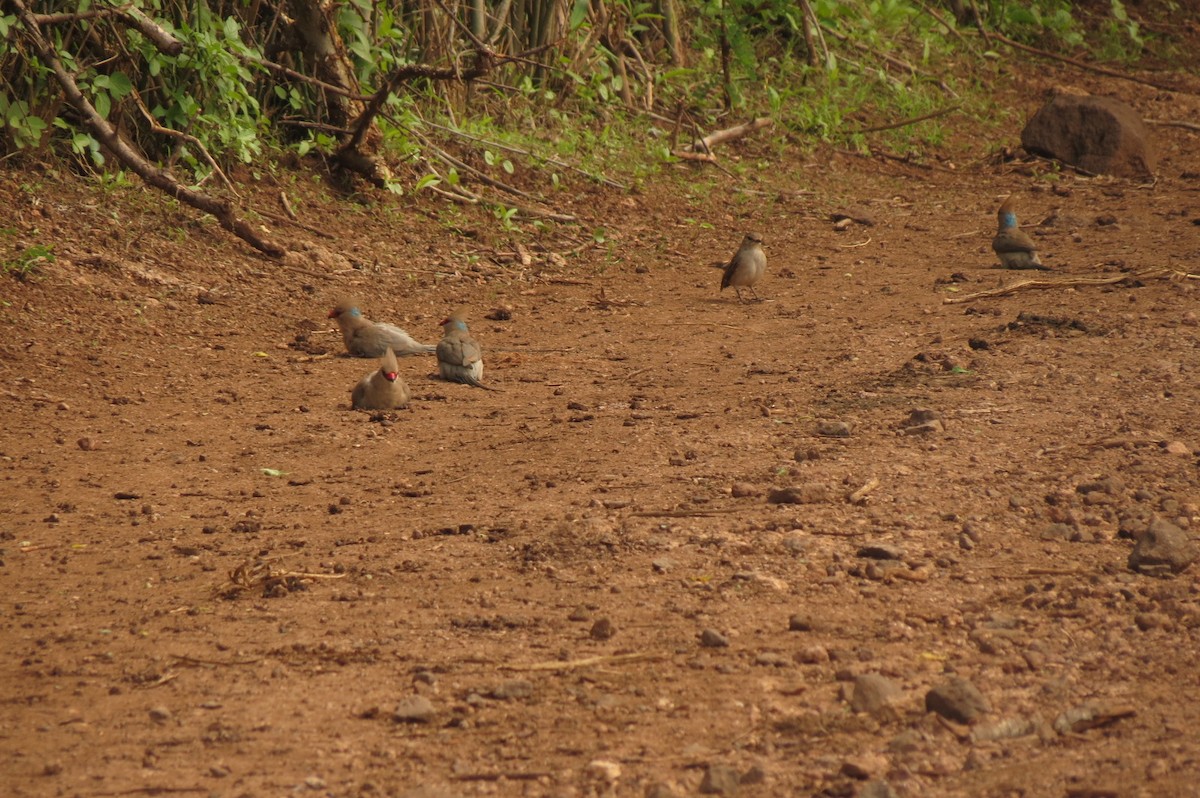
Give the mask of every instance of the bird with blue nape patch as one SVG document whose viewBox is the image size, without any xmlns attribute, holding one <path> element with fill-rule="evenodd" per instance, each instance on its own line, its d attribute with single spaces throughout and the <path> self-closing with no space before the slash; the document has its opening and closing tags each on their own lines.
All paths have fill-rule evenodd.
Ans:
<svg viewBox="0 0 1200 798">
<path fill-rule="evenodd" d="M 363 316 L 355 300 L 342 300 L 329 312 L 328 317 L 336 319 L 348 352 L 356 357 L 373 358 L 382 358 L 390 348 L 396 356 L 427 354 L 435 351 L 435 346 L 419 343 L 404 330 L 391 324 L 371 322 Z"/>
<path fill-rule="evenodd" d="M 482 348 L 479 343 L 470 335 L 465 310 L 459 308 L 442 321 L 444 335 L 437 345 L 436 350 L 440 373 L 443 379 L 489 390 L 499 390 L 482 382 L 483 370 Z"/>
<path fill-rule="evenodd" d="M 1011 195 L 1003 201 L 997 212 L 998 231 L 992 242 L 992 247 L 1004 268 L 1013 269 L 1026 269 L 1049 270 L 1041 261 L 1037 253 L 1037 247 L 1032 238 L 1018 227 L 1015 211 L 1015 198 Z"/>
</svg>

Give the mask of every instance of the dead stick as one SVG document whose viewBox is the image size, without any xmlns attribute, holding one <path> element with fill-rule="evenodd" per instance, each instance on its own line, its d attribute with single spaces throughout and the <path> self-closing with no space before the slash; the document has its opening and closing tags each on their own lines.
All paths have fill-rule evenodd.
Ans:
<svg viewBox="0 0 1200 798">
<path fill-rule="evenodd" d="M 1177 127 L 1196 131 L 1200 131 L 1200 124 L 1182 121 L 1168 120 L 1144 119 L 1146 123 L 1152 124 L 1160 126 Z"/>
<path fill-rule="evenodd" d="M 215 217 L 221 226 L 258 250 L 273 257 L 280 257 L 287 253 L 285 248 L 261 236 L 246 222 L 236 216 L 232 206 L 227 202 L 184 186 L 167 172 L 151 163 L 128 144 L 111 123 L 98 113 L 95 107 L 84 95 L 71 72 L 67 70 L 54 47 L 46 38 L 32 13 L 23 0 L 9 0 L 22 24 L 24 34 L 38 54 L 43 64 L 49 67 L 71 106 L 80 114 L 83 123 L 90 133 L 126 167 L 138 174 L 143 180 L 166 194 Z"/>
<path fill-rule="evenodd" d="M 847 501 L 853 504 L 858 504 L 864 501 L 867 495 L 880 485 L 879 478 L 871 478 L 861 487 L 847 495 Z"/>
<path fill-rule="evenodd" d="M 993 31 L 991 37 L 1013 48 L 1046 58 L 1066 63 L 1081 69 L 1140 84 L 1168 91 L 1187 91 L 1187 93 L 1196 93 L 1187 90 L 1131 75 L 1091 64 L 1019 43 Z"/>
<path fill-rule="evenodd" d="M 1038 279 L 1026 279 L 1011 284 L 961 297 L 948 297 L 943 299 L 943 304 L 960 304 L 980 299 L 1006 295 L 1028 288 L 1057 288 L 1081 285 L 1107 285 L 1119 283 L 1127 280 L 1150 279 L 1175 275 L 1182 279 L 1200 279 L 1200 275 L 1194 275 L 1171 269 L 1152 269 L 1145 271 L 1102 278 Z"/>
<path fill-rule="evenodd" d="M 740 125 L 714 132 L 704 137 L 698 142 L 693 142 L 687 149 L 694 151 L 698 149 L 709 151 L 717 144 L 743 137 L 760 129 L 773 125 L 773 120 L 767 117 L 760 117 Z"/>
<path fill-rule="evenodd" d="M 513 664 L 499 666 L 503 669 L 510 670 L 538 671 L 557 670 L 567 670 L 604 665 L 630 664 L 638 662 L 651 661 L 663 659 L 663 655 L 644 653 L 629 653 L 631 654 L 601 655 L 566 661 L 551 661 L 522 665 Z"/>
<path fill-rule="evenodd" d="M 846 135 L 855 135 L 896 129 L 946 115 L 960 109 L 962 104 L 956 104 L 927 114 L 884 125 L 875 126 L 848 131 L 846 131 Z"/>
</svg>

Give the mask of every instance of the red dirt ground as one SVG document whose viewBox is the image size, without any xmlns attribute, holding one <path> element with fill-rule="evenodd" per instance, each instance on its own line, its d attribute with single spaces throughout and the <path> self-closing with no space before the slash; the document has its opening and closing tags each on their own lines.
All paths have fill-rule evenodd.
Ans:
<svg viewBox="0 0 1200 798">
<path fill-rule="evenodd" d="M 0 174 L 7 260 L 35 244 L 53 244 L 58 258 L 31 279 L 0 281 L 0 380 L 3 389 L 0 650 L 0 782 L 10 796 L 212 795 L 223 796 L 687 795 L 732 767 L 743 795 L 886 795 L 919 796 L 1193 795 L 1200 766 L 1200 601 L 1194 568 L 1168 580 L 1133 573 L 1122 528 L 1156 513 L 1194 534 L 1200 524 L 1198 282 L 1154 277 L 1108 285 L 1065 286 L 945 303 L 1033 276 L 996 269 L 989 245 L 997 202 L 1011 192 L 1059 280 L 1165 269 L 1200 271 L 1200 135 L 1160 126 L 1160 178 L 1153 185 L 992 163 L 981 140 L 969 162 L 931 168 L 835 153 L 779 153 L 765 137 L 728 146 L 746 176 L 672 167 L 632 195 L 573 183 L 559 196 L 585 227 L 514 247 L 487 213 L 405 198 L 341 199 L 303 170 L 245 183 L 253 202 L 272 210 L 284 189 L 306 223 L 334 238 L 273 224 L 270 232 L 298 253 L 283 264 L 258 257 L 210 223 L 142 188 L 101 190 L 43 168 Z M 326 311 L 344 294 L 362 297 L 364 312 L 434 343 L 447 310 L 466 305 L 496 393 L 439 381 L 432 356 L 400 363 L 414 397 L 409 409 L 377 417 L 348 410 L 350 388 L 374 363 L 346 358 Z M 739 304 L 709 265 L 730 255 L 747 228 L 764 233 L 769 261 L 760 304 Z M 951 674 L 971 680 L 992 710 L 971 727 L 925 712 L 925 692 Z M 1074 76 L 1073 83 L 1123 97 L 1149 118 L 1198 119 L 1198 98 Z M 856 676 L 875 671 L 901 689 L 894 704 L 872 714 L 849 707 Z M 900 426 L 919 407 L 940 414 L 945 432 L 906 434 Z M 1016 96 L 1010 144 L 1051 77 Z M 862 207 L 877 224 L 835 231 L 831 212 Z M 397 722 L 392 712 L 418 695 L 432 704 L 425 722 Z M 800 485 L 805 504 L 770 504 L 770 490 Z M 826 420 L 851 424 L 849 438 L 817 434 Z M 1062 714 L 1083 707 L 1097 719 L 1066 726 Z M 607 243 L 583 246 L 603 226 Z M 728 645 L 702 645 L 705 629 Z"/>
</svg>

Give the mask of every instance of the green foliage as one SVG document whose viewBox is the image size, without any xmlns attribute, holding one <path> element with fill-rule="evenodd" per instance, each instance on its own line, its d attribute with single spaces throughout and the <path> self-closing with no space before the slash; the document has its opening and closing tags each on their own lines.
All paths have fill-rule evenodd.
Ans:
<svg viewBox="0 0 1200 798">
<path fill-rule="evenodd" d="M 30 246 L 13 258 L 5 262 L 0 267 L 0 272 L 23 282 L 32 276 L 36 275 L 42 265 L 54 262 L 53 245 L 39 245 Z"/>
</svg>

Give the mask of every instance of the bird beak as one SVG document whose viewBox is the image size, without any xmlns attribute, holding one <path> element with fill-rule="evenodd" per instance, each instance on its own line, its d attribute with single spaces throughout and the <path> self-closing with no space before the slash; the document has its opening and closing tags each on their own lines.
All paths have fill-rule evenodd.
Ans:
<svg viewBox="0 0 1200 798">
<path fill-rule="evenodd" d="M 327 318 L 335 318 L 338 314 L 336 310 L 337 309 L 332 309 L 327 313 Z"/>
<path fill-rule="evenodd" d="M 390 382 L 394 382 L 398 376 L 397 372 L 384 372 L 385 378 Z"/>
</svg>

